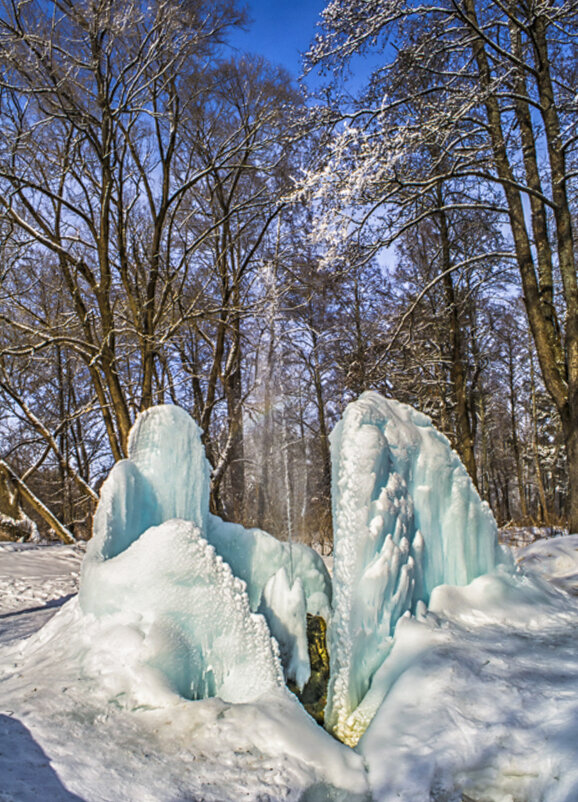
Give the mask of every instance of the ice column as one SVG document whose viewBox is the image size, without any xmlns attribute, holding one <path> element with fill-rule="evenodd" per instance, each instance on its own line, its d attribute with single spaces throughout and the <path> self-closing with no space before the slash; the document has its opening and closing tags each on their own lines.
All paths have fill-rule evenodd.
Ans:
<svg viewBox="0 0 578 802">
<path fill-rule="evenodd" d="M 332 435 L 334 543 L 333 617 L 329 633 L 331 673 L 325 724 L 345 743 L 356 744 L 381 702 L 387 685 L 382 667 L 390 649 L 396 622 L 406 611 L 415 612 L 417 604 L 427 605 L 432 589 L 441 584 L 463 585 L 492 570 L 501 559 L 496 525 L 488 505 L 481 501 L 466 471 L 446 437 L 436 431 L 428 417 L 399 402 L 387 399 L 374 392 L 366 392 L 355 402 L 349 405 Z"/>
</svg>

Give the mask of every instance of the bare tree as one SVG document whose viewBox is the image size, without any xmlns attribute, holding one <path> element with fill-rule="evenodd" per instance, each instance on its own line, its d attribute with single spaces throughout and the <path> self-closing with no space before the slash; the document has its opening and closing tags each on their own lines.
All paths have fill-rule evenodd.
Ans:
<svg viewBox="0 0 578 802">
<path fill-rule="evenodd" d="M 180 343 L 181 363 L 193 389 L 193 413 L 205 433 L 205 444 L 214 468 L 212 479 L 212 498 L 216 510 L 242 520 L 245 506 L 245 464 L 243 423 L 247 398 L 251 390 L 253 353 L 252 332 L 255 318 L 262 314 L 261 274 L 274 249 L 277 226 L 272 225 L 281 217 L 290 172 L 293 146 L 286 134 L 293 107 L 300 102 L 287 73 L 254 56 L 221 63 L 213 73 L 211 95 L 195 111 L 188 130 L 187 155 L 203 178 L 197 182 L 182 210 L 186 215 L 182 226 L 204 242 L 196 248 L 197 278 L 203 289 L 196 297 L 196 305 L 208 311 L 183 328 Z M 229 490 L 228 510 L 223 505 L 220 489 L 225 476 Z"/>
<path fill-rule="evenodd" d="M 578 287 L 576 265 L 576 238 L 569 199 L 576 174 L 569 167 L 577 151 L 576 62 L 577 9 L 574 3 L 500 3 L 493 0 L 450 0 L 431 6 L 416 6 L 403 0 L 376 0 L 361 5 L 344 0 L 333 0 L 323 14 L 324 30 L 310 52 L 310 64 L 338 68 L 351 56 L 380 46 L 384 63 L 372 75 L 359 102 L 344 109 L 339 102 L 320 113 L 327 122 L 341 126 L 330 140 L 328 161 L 308 182 L 318 182 L 318 194 L 346 219 L 346 230 L 374 226 L 374 248 L 385 246 L 425 216 L 435 215 L 435 207 L 424 208 L 423 198 L 438 186 L 460 182 L 469 192 L 468 208 L 488 208 L 500 213 L 511 229 L 512 255 L 519 270 L 526 309 L 544 380 L 557 408 L 564 432 L 570 483 L 568 514 L 571 530 L 578 531 Z M 443 206 L 456 211 L 465 203 L 451 201 Z M 469 257 L 469 261 L 499 254 L 482 252 Z M 499 191 L 498 199 L 484 188 L 491 185 Z"/>
<path fill-rule="evenodd" d="M 135 411 L 153 404 L 156 367 L 165 343 L 194 308 L 178 309 L 177 300 L 188 277 L 191 254 L 198 242 L 184 241 L 175 231 L 184 197 L 208 170 L 174 165 L 183 142 L 183 115 L 207 92 L 206 61 L 219 45 L 227 28 L 243 19 L 231 2 L 183 4 L 167 0 L 156 3 L 124 2 L 73 3 L 65 1 L 51 5 L 25 2 L 3 4 L 0 20 L 0 59 L 3 65 L 1 95 L 3 126 L 0 166 L 0 202 L 20 241 L 35 250 L 34 281 L 56 289 L 63 299 L 58 317 L 46 309 L 29 308 L 29 299 L 19 294 L 19 315 L 5 314 L 4 319 L 25 341 L 21 351 L 42 352 L 55 347 L 77 354 L 86 367 L 104 422 L 113 458 L 125 455 L 128 433 Z"/>
</svg>

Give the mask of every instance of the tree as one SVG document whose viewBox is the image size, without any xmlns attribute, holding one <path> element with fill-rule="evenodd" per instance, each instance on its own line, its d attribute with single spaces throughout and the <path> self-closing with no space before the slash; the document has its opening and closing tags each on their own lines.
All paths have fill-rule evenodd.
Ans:
<svg viewBox="0 0 578 802">
<path fill-rule="evenodd" d="M 67 497 L 66 476 L 89 483 L 77 425 L 98 408 L 113 459 L 126 456 L 128 432 L 136 412 L 166 399 L 190 405 L 204 430 L 207 449 L 214 463 L 213 496 L 217 506 L 221 482 L 229 474 L 230 515 L 242 515 L 244 490 L 243 409 L 248 389 L 244 374 L 245 323 L 256 303 L 253 280 L 268 247 L 268 229 L 279 213 L 291 150 L 287 134 L 288 106 L 298 100 L 287 74 L 256 58 L 226 59 L 223 44 L 228 29 L 245 19 L 234 3 L 172 0 L 75 3 L 5 3 L 0 14 L 1 106 L 4 125 L 0 146 L 0 201 L 13 255 L 5 282 L 2 388 L 7 401 L 49 445 Z M 33 377 L 18 378 L 33 353 L 53 403 L 43 404 Z M 58 408 L 60 421 L 46 411 Z M 69 380 L 73 366 L 78 386 Z"/>
<path fill-rule="evenodd" d="M 20 243 L 34 250 L 38 268 L 34 280 L 50 284 L 55 274 L 62 305 L 59 317 L 28 307 L 24 298 L 18 320 L 6 314 L 3 321 L 17 330 L 37 354 L 57 346 L 77 354 L 86 366 L 100 409 L 114 459 L 125 456 L 128 433 L 135 411 L 153 404 L 155 375 L 163 345 L 182 321 L 175 317 L 175 299 L 187 278 L 194 242 L 184 245 L 175 232 L 184 196 L 206 172 L 174 167 L 183 141 L 183 115 L 207 92 L 205 60 L 220 46 L 225 30 L 243 19 L 229 0 L 207 5 L 201 0 L 184 4 L 171 0 L 148 4 L 136 1 L 76 3 L 66 1 L 53 3 L 4 3 L 0 17 L 1 108 L 3 127 L 0 149 L 0 204 Z"/>
<path fill-rule="evenodd" d="M 183 229 L 192 229 L 194 237 L 204 242 L 196 249 L 197 273 L 194 290 L 197 308 L 206 308 L 207 312 L 182 328 L 179 347 L 182 367 L 190 378 L 193 391 L 193 413 L 205 433 L 205 445 L 213 465 L 212 490 L 214 507 L 224 513 L 220 490 L 223 479 L 228 473 L 229 499 L 227 514 L 242 521 L 245 507 L 245 466 L 243 420 L 247 398 L 251 390 L 251 331 L 255 318 L 261 314 L 260 275 L 275 248 L 275 224 L 283 210 L 282 197 L 286 191 L 293 147 L 286 134 L 291 108 L 299 103 L 299 98 L 284 70 L 273 67 L 260 58 L 244 57 L 221 63 L 213 73 L 211 94 L 197 108 L 188 128 L 187 157 L 204 176 L 195 186 L 183 207 Z M 219 431 L 210 431 L 220 404 L 226 408 Z"/>
<path fill-rule="evenodd" d="M 341 128 L 330 140 L 327 161 L 309 180 L 310 187 L 317 179 L 319 196 L 336 201 L 331 206 L 347 216 L 347 232 L 370 226 L 374 229 L 373 249 L 389 244 L 424 218 L 433 218 L 439 206 L 423 204 L 426 196 L 441 186 L 445 212 L 466 208 L 495 210 L 510 229 L 513 256 L 519 272 L 526 311 L 546 387 L 556 405 L 564 433 L 569 481 L 568 517 L 571 531 L 578 531 L 578 287 L 576 261 L 577 246 L 570 200 L 577 174 L 568 167 L 575 158 L 577 143 L 576 61 L 577 9 L 573 2 L 499 2 L 492 0 L 448 0 L 425 6 L 401 0 L 374 0 L 364 4 L 335 0 L 328 5 L 323 16 L 324 30 L 310 51 L 310 65 L 339 70 L 339 63 L 378 48 L 382 62 L 370 77 L 360 101 L 344 110 L 338 100 L 319 113 L 323 120 Z M 457 184 L 463 188 L 462 201 L 446 193 Z M 495 255 L 482 252 L 468 258 L 467 264 Z"/>
</svg>

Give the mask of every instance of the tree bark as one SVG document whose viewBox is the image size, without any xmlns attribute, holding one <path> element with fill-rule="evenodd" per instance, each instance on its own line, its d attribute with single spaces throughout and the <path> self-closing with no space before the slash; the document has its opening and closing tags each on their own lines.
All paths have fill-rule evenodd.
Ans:
<svg viewBox="0 0 578 802">
<path fill-rule="evenodd" d="M 474 442 L 468 406 L 467 382 L 464 362 L 463 345 L 457 304 L 451 269 L 451 250 L 447 218 L 443 208 L 443 200 L 441 186 L 437 187 L 437 200 L 439 208 L 438 217 L 440 228 L 442 252 L 442 265 L 443 284 L 447 309 L 447 316 L 449 331 L 450 353 L 450 376 L 455 398 L 456 410 L 457 445 L 462 460 L 472 480 L 477 487 L 477 469 L 474 448 Z"/>
</svg>

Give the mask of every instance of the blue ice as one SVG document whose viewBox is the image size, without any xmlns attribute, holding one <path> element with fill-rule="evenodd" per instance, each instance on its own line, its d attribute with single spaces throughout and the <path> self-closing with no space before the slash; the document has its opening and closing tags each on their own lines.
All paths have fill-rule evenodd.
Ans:
<svg viewBox="0 0 578 802">
<path fill-rule="evenodd" d="M 465 585 L 480 575 L 493 571 L 504 558 L 497 540 L 497 527 L 488 505 L 482 502 L 462 463 L 445 436 L 437 431 L 428 417 L 406 405 L 368 391 L 348 407 L 332 435 L 332 488 L 334 532 L 333 614 L 329 634 L 331 673 L 325 724 L 342 740 L 355 745 L 381 703 L 386 682 L 382 668 L 391 648 L 396 623 L 402 615 L 426 609 L 432 589 L 441 584 Z"/>
</svg>

